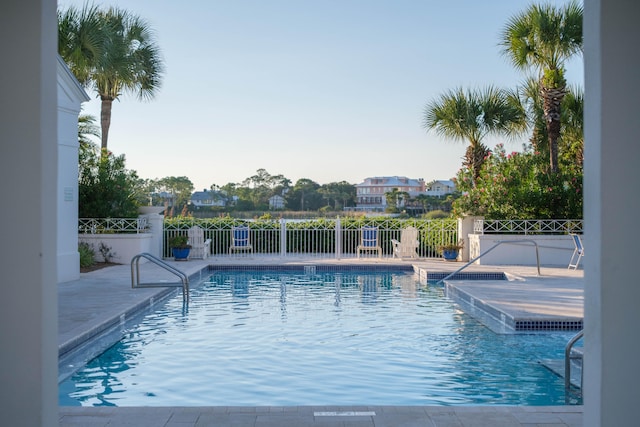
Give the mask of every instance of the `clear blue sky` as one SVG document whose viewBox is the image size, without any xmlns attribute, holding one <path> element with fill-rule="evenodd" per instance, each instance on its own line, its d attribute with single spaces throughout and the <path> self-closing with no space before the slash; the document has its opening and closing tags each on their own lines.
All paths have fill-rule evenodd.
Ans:
<svg viewBox="0 0 640 427">
<path fill-rule="evenodd" d="M 525 9 L 532 2 L 520 0 L 495 0 L 484 2 L 463 0 L 173 0 L 109 0 L 94 4 L 120 6 L 140 15 L 154 28 L 167 67 L 161 91 L 153 101 L 143 103 L 129 94 L 114 102 L 108 147 L 116 154 L 125 154 L 128 168 L 137 171 L 140 177 L 153 179 L 169 176 L 188 176 L 197 189 L 245 180 L 262 167 L 272 175 L 281 174 L 295 182 L 298 178 L 309 178 L 321 184 L 344 180 L 355 184 L 370 176 L 400 175 L 427 180 L 452 178 L 459 168 L 466 144 L 445 140 L 421 127 L 424 106 L 444 91 L 460 86 L 470 88 L 491 85 L 514 87 L 524 79 L 499 52 L 499 34 L 511 16 Z M 568 64 L 568 83 L 582 85 L 582 60 Z M 92 101 L 85 104 L 84 111 L 99 118 L 100 103 L 90 91 Z M 59 7 L 82 6 L 83 0 L 59 0 Z M 523 141 L 506 142 L 507 149 L 520 150 Z M 502 140 L 487 139 L 485 143 L 491 147 Z"/>
</svg>

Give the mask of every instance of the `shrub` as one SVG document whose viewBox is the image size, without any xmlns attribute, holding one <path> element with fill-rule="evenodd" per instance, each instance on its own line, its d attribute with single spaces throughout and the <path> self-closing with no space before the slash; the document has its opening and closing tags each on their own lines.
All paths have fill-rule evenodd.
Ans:
<svg viewBox="0 0 640 427">
<path fill-rule="evenodd" d="M 138 217 L 138 201 L 136 197 L 136 187 L 138 182 L 137 173 L 126 169 L 124 155 L 116 156 L 105 150 L 99 152 L 95 146 L 82 150 L 79 159 L 79 218 L 127 218 Z"/>
<path fill-rule="evenodd" d="M 99 251 L 103 258 L 105 263 L 111 263 L 113 256 L 114 258 L 117 254 L 113 252 L 111 247 L 107 245 L 103 242 L 100 242 L 99 249 Z"/>
<path fill-rule="evenodd" d="M 466 214 L 483 216 L 488 219 L 581 219 L 583 198 L 582 185 L 582 169 L 574 165 L 566 165 L 557 173 L 549 173 L 546 158 L 528 148 L 521 152 L 506 153 L 503 145 L 499 144 L 494 151 L 487 156 L 477 179 L 473 181 L 470 170 L 461 169 L 457 176 L 457 186 L 463 193 L 462 197 L 455 200 L 453 204 L 455 216 L 461 216 Z"/>
<path fill-rule="evenodd" d="M 85 242 L 80 242 L 78 245 L 78 249 L 80 257 L 80 267 L 82 268 L 91 267 L 96 263 L 95 258 L 95 252 L 92 246 Z"/>
</svg>

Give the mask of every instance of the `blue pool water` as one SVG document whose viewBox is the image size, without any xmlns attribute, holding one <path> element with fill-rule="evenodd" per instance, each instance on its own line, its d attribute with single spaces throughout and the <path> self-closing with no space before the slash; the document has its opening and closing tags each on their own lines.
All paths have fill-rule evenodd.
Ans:
<svg viewBox="0 0 640 427">
<path fill-rule="evenodd" d="M 445 297 L 441 287 L 421 285 L 412 273 L 331 273 L 311 275 L 262 271 L 214 274 L 201 285 L 193 288 L 188 308 L 184 307 L 180 294 L 128 331 L 123 339 L 60 385 L 60 405 L 173 406 L 263 406 L 384 404 L 389 405 L 466 405 L 481 404 L 564 405 L 563 381 L 540 364 L 541 359 L 560 359 L 570 333 L 552 333 L 521 335 L 497 335 L 471 318 Z"/>
</svg>

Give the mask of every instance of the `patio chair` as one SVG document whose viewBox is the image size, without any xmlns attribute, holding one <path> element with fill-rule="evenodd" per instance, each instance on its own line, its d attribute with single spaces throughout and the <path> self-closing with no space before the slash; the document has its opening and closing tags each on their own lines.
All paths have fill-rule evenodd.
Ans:
<svg viewBox="0 0 640 427">
<path fill-rule="evenodd" d="M 581 259 L 584 255 L 584 247 L 580 235 L 575 234 L 571 234 L 575 248 L 571 257 L 568 267 L 568 269 L 572 269 L 576 270 L 577 269 Z"/>
<path fill-rule="evenodd" d="M 188 237 L 188 241 L 191 246 L 190 257 L 192 258 L 207 259 L 210 255 L 211 239 L 204 239 L 204 230 L 198 226 L 194 226 L 189 229 L 187 233 Z"/>
<path fill-rule="evenodd" d="M 231 234 L 231 238 L 232 242 L 229 251 L 229 255 L 234 251 L 247 251 L 251 253 L 253 252 L 253 248 L 250 239 L 250 230 L 248 226 L 239 226 L 237 227 L 232 227 Z"/>
<path fill-rule="evenodd" d="M 407 227 L 401 231 L 400 241 L 395 239 L 391 239 L 393 247 L 393 258 L 397 257 L 401 259 L 407 257 L 413 258 L 413 259 L 417 258 L 417 249 L 419 245 L 418 238 L 418 230 L 414 227 Z"/>
<path fill-rule="evenodd" d="M 372 226 L 364 226 L 361 230 L 361 239 L 360 243 L 357 248 L 357 257 L 359 258 L 362 251 L 378 251 L 378 257 L 381 258 L 382 256 L 382 249 L 378 241 L 378 227 Z"/>
</svg>

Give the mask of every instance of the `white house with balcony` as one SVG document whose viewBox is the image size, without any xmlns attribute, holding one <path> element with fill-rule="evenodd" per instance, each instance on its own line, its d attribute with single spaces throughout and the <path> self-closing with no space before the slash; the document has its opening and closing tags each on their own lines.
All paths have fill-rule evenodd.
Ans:
<svg viewBox="0 0 640 427">
<path fill-rule="evenodd" d="M 387 177 L 371 177 L 367 178 L 361 183 L 356 185 L 356 210 L 367 211 L 384 211 L 387 205 L 385 193 L 390 192 L 396 189 L 401 192 L 409 193 L 412 196 L 426 190 L 426 186 L 423 179 L 413 179 L 402 176 L 391 176 Z"/>
<path fill-rule="evenodd" d="M 429 196 L 436 196 L 441 197 L 456 192 L 456 187 L 455 183 L 451 180 L 437 180 L 432 182 L 427 186 L 425 194 Z"/>
<path fill-rule="evenodd" d="M 386 193 L 395 190 L 408 193 L 412 199 L 420 195 L 435 196 L 443 196 L 455 192 L 455 183 L 450 180 L 439 180 L 433 181 L 428 187 L 423 178 L 417 179 L 413 179 L 402 176 L 390 176 L 388 177 L 373 177 L 367 178 L 361 183 L 356 185 L 356 192 L 357 202 L 355 210 L 361 211 L 380 212 L 385 211 L 387 206 Z"/>
</svg>

